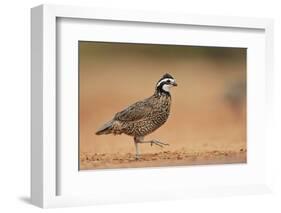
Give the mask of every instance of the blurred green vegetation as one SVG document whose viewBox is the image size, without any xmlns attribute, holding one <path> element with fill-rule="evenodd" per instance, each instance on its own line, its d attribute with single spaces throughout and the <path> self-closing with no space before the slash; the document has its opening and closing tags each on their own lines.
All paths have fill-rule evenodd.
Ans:
<svg viewBox="0 0 281 213">
<path fill-rule="evenodd" d="M 79 41 L 80 53 L 83 53 L 83 57 L 93 57 L 101 59 L 110 57 L 115 58 L 126 57 L 130 56 L 135 57 L 143 57 L 154 58 L 173 59 L 196 58 L 200 58 L 204 57 L 211 58 L 218 60 L 232 60 L 245 61 L 246 55 L 246 48 L 218 47 L 214 47 L 190 46 L 178 45 L 144 44 L 123 43 L 103 42 L 97 42 Z"/>
</svg>

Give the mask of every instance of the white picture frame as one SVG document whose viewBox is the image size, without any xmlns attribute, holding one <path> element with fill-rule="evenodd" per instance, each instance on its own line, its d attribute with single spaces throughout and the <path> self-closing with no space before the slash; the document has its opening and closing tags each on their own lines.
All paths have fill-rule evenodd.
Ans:
<svg viewBox="0 0 281 213">
<path fill-rule="evenodd" d="M 273 75 L 273 21 L 269 19 L 246 18 L 236 17 L 226 17 L 165 13 L 156 13 L 144 11 L 128 11 L 67 6 L 42 5 L 31 9 L 31 28 L 32 84 L 31 93 L 32 97 L 31 130 L 31 199 L 32 203 L 43 208 L 65 206 L 88 205 L 104 203 L 129 202 L 137 202 L 147 200 L 181 199 L 190 197 L 222 195 L 237 195 L 270 192 L 271 188 L 269 164 L 267 160 L 268 155 L 264 148 L 270 145 L 270 138 L 267 133 L 272 125 L 272 116 L 269 112 L 272 107 Z M 125 170 L 119 171 L 83 172 L 78 175 L 79 171 L 72 167 L 68 170 L 64 168 L 66 160 L 77 160 L 73 156 L 77 154 L 76 150 L 70 148 L 65 155 L 71 158 L 61 157 L 61 147 L 57 143 L 59 133 L 57 128 L 59 100 L 58 89 L 62 80 L 57 78 L 59 44 L 58 39 L 59 23 L 61 19 L 70 21 L 77 20 L 97 20 L 103 22 L 109 21 L 118 28 L 123 23 L 128 23 L 132 26 L 140 23 L 144 26 L 151 24 L 158 26 L 164 26 L 168 32 L 172 32 L 175 27 L 195 26 L 214 30 L 218 28 L 229 32 L 242 30 L 252 32 L 258 32 L 262 34 L 256 41 L 260 46 L 259 59 L 257 63 L 262 63 L 257 68 L 253 64 L 255 57 L 248 61 L 249 69 L 256 70 L 258 78 L 252 78 L 254 72 L 248 77 L 251 81 L 249 102 L 260 103 L 261 107 L 253 108 L 251 103 L 247 110 L 251 112 L 248 118 L 251 120 L 255 114 L 260 114 L 259 120 L 252 120 L 253 125 L 259 125 L 249 127 L 250 139 L 258 141 L 258 148 L 253 148 L 249 157 L 248 168 L 241 165 L 226 167 L 222 166 L 210 167 L 199 166 L 193 169 L 189 167 L 173 168 Z M 93 188 L 98 192 L 105 187 L 110 187 L 110 191 L 93 194 L 84 193 L 87 189 L 78 182 L 90 182 L 94 176 L 99 176 L 99 187 L 93 184 Z M 165 182 L 166 178 L 183 185 L 182 180 L 176 180 L 176 175 L 189 174 L 194 187 Z M 137 178 L 138 174 L 145 174 L 142 180 L 144 184 L 139 187 L 133 188 L 129 181 L 124 180 L 124 176 Z M 152 175 L 159 177 L 163 177 L 163 181 L 153 187 L 146 188 L 147 178 Z M 204 177 L 209 176 L 218 180 L 201 186 L 199 180 L 196 184 L 196 177 L 199 173 Z M 224 46 L 222 37 L 214 42 L 210 41 L 206 42 L 194 41 L 199 45 Z M 241 178 L 235 177 L 224 182 L 220 179 L 226 171 L 232 174 L 238 174 Z M 117 184 L 102 184 L 103 179 L 106 183 L 109 174 L 111 178 L 116 176 L 116 181 L 121 181 Z M 235 39 L 228 44 L 230 45 L 248 47 Z M 61 193 L 61 185 L 65 185 L 64 188 L 69 188 L 69 192 Z M 255 89 L 265 96 L 255 97 Z M 172 170 L 174 174 L 164 177 L 166 172 Z M 251 137 L 251 132 L 257 131 L 257 137 Z M 60 178 L 67 175 L 69 181 Z M 125 37 L 122 41 L 133 42 Z M 122 34 L 119 34 L 119 41 L 122 40 Z M 78 34 L 74 34 L 68 37 L 73 38 Z M 98 39 L 103 40 L 103 34 Z M 127 181 L 126 187 L 122 181 Z M 124 190 L 114 185 L 122 186 Z M 144 191 L 151 188 L 149 193 Z M 257 168 L 258 163 L 263 164 Z M 251 36 L 248 40 L 254 40 Z M 72 190 L 79 193 L 71 193 Z M 70 26 L 69 30 L 74 30 Z M 112 40 L 108 38 L 104 38 L 106 40 Z M 189 168 L 187 173 L 183 173 Z M 212 176 L 215 171 L 216 175 Z"/>
</svg>

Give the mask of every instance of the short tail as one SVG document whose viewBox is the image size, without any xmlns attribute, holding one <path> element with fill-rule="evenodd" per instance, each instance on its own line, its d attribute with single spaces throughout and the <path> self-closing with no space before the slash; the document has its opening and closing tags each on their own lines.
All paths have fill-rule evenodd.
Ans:
<svg viewBox="0 0 281 213">
<path fill-rule="evenodd" d="M 98 135 L 109 134 L 111 133 L 113 121 L 110 121 L 106 123 L 100 128 L 99 128 L 95 134 Z"/>
</svg>

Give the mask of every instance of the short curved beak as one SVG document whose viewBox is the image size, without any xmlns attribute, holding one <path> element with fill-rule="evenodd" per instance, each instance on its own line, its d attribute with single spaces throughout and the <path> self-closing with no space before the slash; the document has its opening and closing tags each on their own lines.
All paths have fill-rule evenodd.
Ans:
<svg viewBox="0 0 281 213">
<path fill-rule="evenodd" d="M 177 86 L 179 85 L 175 82 L 173 82 L 172 84 L 173 86 Z"/>
</svg>

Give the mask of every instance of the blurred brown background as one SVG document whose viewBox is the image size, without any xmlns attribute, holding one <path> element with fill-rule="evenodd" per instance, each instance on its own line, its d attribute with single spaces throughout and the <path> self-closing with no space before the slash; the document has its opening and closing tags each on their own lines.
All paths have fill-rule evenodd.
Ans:
<svg viewBox="0 0 281 213">
<path fill-rule="evenodd" d="M 108 135 L 96 136 L 95 132 L 103 124 L 111 119 L 115 113 L 135 102 L 143 99 L 153 94 L 156 83 L 162 75 L 168 72 L 177 80 L 178 87 L 172 88 L 172 107 L 169 119 L 162 127 L 147 137 L 170 143 L 170 146 L 163 148 L 167 150 L 184 150 L 190 152 L 197 152 L 219 150 L 237 150 L 246 149 L 246 49 L 235 48 L 202 47 L 167 45 L 133 44 L 92 42 L 79 42 L 80 104 L 80 153 L 135 153 L 133 138 L 125 135 L 118 136 Z M 140 153 L 151 153 L 160 151 L 158 147 L 142 144 Z"/>
</svg>

